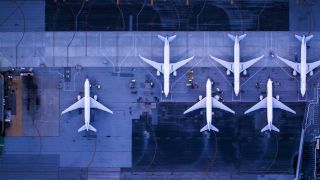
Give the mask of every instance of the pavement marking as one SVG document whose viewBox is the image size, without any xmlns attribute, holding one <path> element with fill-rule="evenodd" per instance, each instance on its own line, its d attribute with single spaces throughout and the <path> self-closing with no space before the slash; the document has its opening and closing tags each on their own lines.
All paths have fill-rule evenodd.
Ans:
<svg viewBox="0 0 320 180">
<path fill-rule="evenodd" d="M 76 77 L 79 73 L 79 71 L 76 71 L 76 73 L 74 73 L 73 77 L 73 81 L 69 82 L 66 82 L 64 81 L 63 91 L 75 92 L 76 90 L 75 86 L 77 85 L 75 85 L 76 81 Z M 67 88 L 69 89 L 66 89 L 66 84 L 71 83 L 73 82 L 73 88 L 71 89 Z"/>
<path fill-rule="evenodd" d="M 240 83 L 240 87 L 244 86 L 246 83 L 258 73 L 263 70 L 263 67 L 264 69 L 267 65 L 268 61 L 268 53 L 267 53 L 264 58 L 265 58 L 265 64 L 257 71 L 246 80 L 241 84 Z M 266 52 L 267 48 L 267 34 L 266 36 L 266 46 L 264 50 Z"/>
<path fill-rule="evenodd" d="M 101 51 L 101 46 L 98 50 L 98 51 L 100 54 L 102 56 L 109 62 L 112 64 L 114 71 L 115 73 L 116 71 L 116 67 L 112 60 L 107 57 L 107 56 L 102 53 L 101 53 L 100 49 Z M 101 36 L 100 37 L 101 39 Z"/>
<path fill-rule="evenodd" d="M 133 37 L 132 35 L 133 41 L 132 47 L 133 46 L 131 50 L 129 50 L 131 51 L 127 53 L 125 57 L 121 60 L 120 61 L 119 66 L 118 64 L 119 69 L 119 73 L 121 73 L 121 69 L 122 63 L 126 61 L 129 56 L 129 54 L 132 54 L 132 51 L 136 50 L 134 49 L 135 47 L 135 35 L 134 37 L 135 33 L 134 33 Z"/>
<path fill-rule="evenodd" d="M 171 83 L 170 88 L 171 90 L 173 86 L 181 79 L 191 70 L 192 70 L 205 59 L 203 55 L 202 58 L 195 62 L 198 62 L 196 63 L 192 66 L 184 73 L 181 76 Z M 204 50 L 205 48 L 207 53 L 207 47 L 206 42 L 205 33 L 203 33 L 204 39 L 203 37 L 204 41 L 203 39 L 203 44 Z M 194 54 L 194 59 L 190 61 L 195 61 L 196 57 Z M 171 93 L 171 100 L 172 98 L 172 94 L 174 93 Z"/>
<path fill-rule="evenodd" d="M 231 91 L 232 95 L 232 101 L 235 102 L 241 102 L 242 100 L 242 94 L 240 91 L 239 96 L 235 96 L 235 95 L 234 91 Z M 237 99 L 234 98 L 239 98 Z"/>
</svg>

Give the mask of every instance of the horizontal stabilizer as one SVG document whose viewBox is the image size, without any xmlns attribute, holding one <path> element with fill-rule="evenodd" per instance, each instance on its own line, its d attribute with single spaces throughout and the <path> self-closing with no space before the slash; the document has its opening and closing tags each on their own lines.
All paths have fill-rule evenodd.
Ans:
<svg viewBox="0 0 320 180">
<path fill-rule="evenodd" d="M 158 35 L 158 38 L 164 42 L 166 41 L 166 38 L 160 35 Z"/>
<path fill-rule="evenodd" d="M 212 130 L 218 132 L 220 131 L 215 127 L 216 126 L 210 125 L 210 126 L 210 130 Z M 208 130 L 208 125 L 206 125 L 199 131 L 202 132 Z"/>
<path fill-rule="evenodd" d="M 280 130 L 276 127 L 273 125 L 271 125 L 271 129 L 277 132 L 280 132 Z"/>
<path fill-rule="evenodd" d="M 86 130 L 86 125 L 83 125 L 82 127 L 78 129 L 78 133 L 79 132 Z"/>
<path fill-rule="evenodd" d="M 231 40 L 235 41 L 235 36 L 231 34 L 228 34 L 228 36 Z"/>
<path fill-rule="evenodd" d="M 271 130 L 270 131 L 272 130 L 277 132 L 281 132 L 280 131 L 278 128 L 271 124 L 271 129 L 269 129 L 269 125 L 266 125 L 262 130 L 261 128 L 261 132 L 263 132 L 267 130 Z"/>
<path fill-rule="evenodd" d="M 298 35 L 295 35 L 295 38 L 299 40 L 301 43 L 302 41 L 302 37 Z"/>
<path fill-rule="evenodd" d="M 312 36 L 314 35 L 310 35 L 306 37 L 306 42 L 307 42 L 314 37 Z"/>
<path fill-rule="evenodd" d="M 86 130 L 87 130 L 87 129 L 86 125 L 83 125 L 82 127 L 78 129 L 78 133 L 79 132 Z M 88 129 L 89 130 L 96 132 L 97 131 L 94 127 L 89 124 Z"/>
<path fill-rule="evenodd" d="M 158 35 L 158 38 L 164 42 L 166 41 L 167 37 L 164 37 L 160 35 Z M 174 40 L 176 37 L 176 35 L 174 35 L 169 37 L 168 38 L 169 43 L 170 42 Z"/>
<path fill-rule="evenodd" d="M 243 39 L 248 35 L 246 34 L 242 34 L 244 35 L 241 35 L 237 38 L 239 38 L 239 41 Z"/>
<path fill-rule="evenodd" d="M 96 132 L 97 131 L 94 127 L 89 124 L 89 130 Z"/>
<path fill-rule="evenodd" d="M 314 35 L 310 35 L 306 37 L 305 38 L 305 42 L 307 42 L 314 37 L 312 36 Z M 295 38 L 299 40 L 301 43 L 303 38 L 301 36 L 297 35 L 295 35 Z"/>
<path fill-rule="evenodd" d="M 176 37 L 176 35 L 172 35 L 174 36 L 170 36 L 168 39 L 169 42 L 173 41 Z"/>
<path fill-rule="evenodd" d="M 232 35 L 233 34 L 228 34 L 228 36 L 231 40 L 235 41 L 236 40 L 236 36 Z M 245 34 L 238 36 L 238 41 L 240 41 L 246 37 L 246 34 Z"/>
</svg>

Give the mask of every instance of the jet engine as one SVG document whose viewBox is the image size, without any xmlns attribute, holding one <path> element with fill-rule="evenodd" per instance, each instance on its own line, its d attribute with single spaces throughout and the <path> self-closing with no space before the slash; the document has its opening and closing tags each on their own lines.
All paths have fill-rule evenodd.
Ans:
<svg viewBox="0 0 320 180">
<path fill-rule="evenodd" d="M 297 71 L 294 70 L 293 72 L 293 76 L 296 76 L 297 75 Z"/>
<path fill-rule="evenodd" d="M 263 100 L 263 95 L 260 95 L 259 97 L 260 101 Z"/>
<path fill-rule="evenodd" d="M 311 76 L 313 76 L 313 71 L 310 71 L 309 74 Z"/>
<path fill-rule="evenodd" d="M 78 102 L 81 98 L 81 96 L 79 94 L 77 97 Z"/>
<path fill-rule="evenodd" d="M 243 72 L 243 75 L 247 75 L 247 71 L 245 69 Z"/>
<path fill-rule="evenodd" d="M 98 101 L 97 100 L 98 96 L 96 95 L 94 95 L 94 100 Z"/>
<path fill-rule="evenodd" d="M 230 75 L 230 70 L 226 69 L 228 70 L 226 71 L 227 75 Z"/>
<path fill-rule="evenodd" d="M 160 76 L 160 71 L 157 71 L 157 76 Z"/>
<path fill-rule="evenodd" d="M 177 71 L 173 71 L 173 76 L 177 76 Z"/>
<path fill-rule="evenodd" d="M 280 100 L 280 96 L 278 95 L 276 95 L 276 99 L 279 100 Z"/>
</svg>

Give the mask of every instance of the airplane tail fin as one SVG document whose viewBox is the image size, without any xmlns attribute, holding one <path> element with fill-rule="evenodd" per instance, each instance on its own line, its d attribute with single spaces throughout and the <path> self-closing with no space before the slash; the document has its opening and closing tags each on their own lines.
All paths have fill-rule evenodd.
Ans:
<svg viewBox="0 0 320 180">
<path fill-rule="evenodd" d="M 235 41 L 236 38 L 237 37 L 231 34 L 228 34 L 228 36 L 231 40 Z M 243 35 L 238 36 L 239 41 L 240 41 L 246 37 L 246 34 L 241 34 Z"/>
<path fill-rule="evenodd" d="M 212 130 L 218 132 L 220 131 L 215 127 L 216 126 L 210 125 L 210 126 L 210 130 Z M 206 125 L 199 131 L 202 132 L 208 130 L 208 125 Z"/>
<path fill-rule="evenodd" d="M 271 125 L 271 130 L 278 132 L 280 132 L 280 130 L 278 128 L 273 125 Z M 261 132 L 263 132 L 267 130 L 269 130 L 269 125 L 266 125 L 262 130 L 261 128 Z"/>
<path fill-rule="evenodd" d="M 174 35 L 169 37 L 168 38 L 169 43 L 170 42 L 174 40 L 176 37 L 176 35 Z M 160 35 L 158 35 L 158 38 L 164 42 L 166 41 L 166 37 L 164 37 Z"/>
<path fill-rule="evenodd" d="M 78 133 L 79 132 L 86 130 L 86 125 L 83 125 L 82 127 L 78 129 Z M 96 132 L 96 130 L 92 125 L 91 127 L 90 123 L 88 129 L 92 131 Z"/>
<path fill-rule="evenodd" d="M 314 35 L 310 35 L 306 37 L 305 40 L 307 42 L 314 37 L 312 36 Z M 302 41 L 302 37 L 298 35 L 295 35 L 296 40 L 297 38 L 301 43 Z"/>
</svg>

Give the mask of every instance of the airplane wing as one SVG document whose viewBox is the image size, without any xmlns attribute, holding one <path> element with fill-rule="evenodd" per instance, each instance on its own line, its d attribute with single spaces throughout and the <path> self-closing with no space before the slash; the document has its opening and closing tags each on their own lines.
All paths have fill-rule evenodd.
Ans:
<svg viewBox="0 0 320 180">
<path fill-rule="evenodd" d="M 273 97 L 272 101 L 274 109 L 275 108 L 279 108 L 292 113 L 296 114 L 296 112 L 281 102 L 277 100 L 277 99 Z"/>
<path fill-rule="evenodd" d="M 235 114 L 235 112 L 231 109 L 222 103 L 217 100 L 218 99 L 212 98 L 212 107 L 214 108 L 218 108 L 229 112 Z"/>
<path fill-rule="evenodd" d="M 170 72 L 171 73 L 175 71 L 190 61 L 195 57 L 193 56 L 191 57 L 186 59 L 178 62 L 176 63 L 171 63 L 171 67 Z"/>
<path fill-rule="evenodd" d="M 185 114 L 195 110 L 202 108 L 205 108 L 206 106 L 206 97 L 204 98 L 192 106 L 183 113 Z"/>
<path fill-rule="evenodd" d="M 263 108 L 267 108 L 267 98 L 265 98 L 259 102 L 252 107 L 246 111 L 245 112 L 244 114 L 246 114 L 259 109 Z"/>
<path fill-rule="evenodd" d="M 93 108 L 99 109 L 103 111 L 105 111 L 111 114 L 113 114 L 113 112 L 109 109 L 97 101 L 91 97 L 90 98 L 90 106 Z"/>
<path fill-rule="evenodd" d="M 139 55 L 140 59 L 141 59 L 148 64 L 156 69 L 158 69 L 156 70 L 160 72 L 163 73 L 162 68 L 162 63 L 158 63 L 143 57 L 144 56 Z"/>
<path fill-rule="evenodd" d="M 299 73 L 300 73 L 300 64 L 299 63 L 295 63 L 289 60 L 283 58 L 277 55 L 276 56 L 277 58 L 286 64 L 293 69 Z"/>
<path fill-rule="evenodd" d="M 84 98 L 82 98 L 76 102 L 69 107 L 63 111 L 62 112 L 61 114 L 63 114 L 74 110 L 80 108 L 84 108 Z"/>
<path fill-rule="evenodd" d="M 307 72 L 308 73 L 320 65 L 320 60 L 312 63 L 307 63 L 308 67 Z"/>
<path fill-rule="evenodd" d="M 260 60 L 265 56 L 263 55 L 259 57 L 248 61 L 247 62 L 239 63 L 241 64 L 240 67 L 241 67 L 241 71 L 240 72 L 244 71 L 245 70 Z"/>
<path fill-rule="evenodd" d="M 221 65 L 226 68 L 230 71 L 233 72 L 233 63 L 229 62 L 226 61 L 215 57 L 210 55 L 210 57 Z"/>
</svg>

